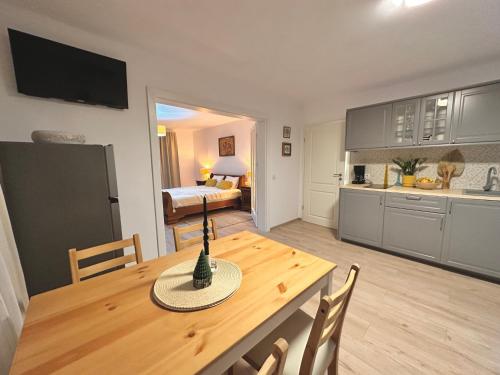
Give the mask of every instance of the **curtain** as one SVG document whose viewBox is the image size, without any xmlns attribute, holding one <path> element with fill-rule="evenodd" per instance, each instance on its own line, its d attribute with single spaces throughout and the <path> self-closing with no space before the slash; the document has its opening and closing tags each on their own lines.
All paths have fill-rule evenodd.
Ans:
<svg viewBox="0 0 500 375">
<path fill-rule="evenodd" d="M 177 187 L 181 187 L 180 177 L 180 173 L 177 141 L 175 132 L 167 132 L 166 135 L 159 137 L 160 147 L 161 171 L 162 188 L 164 189 Z"/>
<path fill-rule="evenodd" d="M 24 313 L 28 304 L 28 297 L 22 269 L 21 266 L 4 197 L 2 189 L 0 187 L 0 374 L 8 374 L 11 362 L 15 351 L 18 338 L 21 332 L 24 318 Z"/>
</svg>

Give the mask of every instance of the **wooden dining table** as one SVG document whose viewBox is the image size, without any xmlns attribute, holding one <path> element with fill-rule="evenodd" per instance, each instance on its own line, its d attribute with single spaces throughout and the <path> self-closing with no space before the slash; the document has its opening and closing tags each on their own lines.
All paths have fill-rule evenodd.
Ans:
<svg viewBox="0 0 500 375">
<path fill-rule="evenodd" d="M 336 264 L 254 233 L 245 231 L 209 242 L 211 257 L 230 260 L 240 266 L 243 280 L 239 289 L 231 298 L 212 308 L 191 312 L 174 312 L 160 307 L 152 298 L 152 289 L 156 279 L 165 270 L 181 262 L 197 258 L 202 246 L 196 245 L 185 250 L 38 295 L 31 298 L 23 329 L 11 369 L 11 374 L 39 374 L 56 373 L 79 374 L 152 374 L 194 374 L 198 373 L 215 374 L 222 373 L 317 293 L 331 294 L 332 276 Z"/>
</svg>

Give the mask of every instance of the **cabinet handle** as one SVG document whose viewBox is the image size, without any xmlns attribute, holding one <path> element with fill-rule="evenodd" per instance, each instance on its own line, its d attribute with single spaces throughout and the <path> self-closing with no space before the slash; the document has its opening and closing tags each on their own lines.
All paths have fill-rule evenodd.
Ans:
<svg viewBox="0 0 500 375">
<path fill-rule="evenodd" d="M 410 195 L 406 195 L 406 199 L 408 200 L 419 201 L 423 198 L 420 196 Z"/>
<path fill-rule="evenodd" d="M 452 212 L 452 210 L 453 202 L 451 202 L 450 204 L 449 211 L 450 216 Z"/>
<path fill-rule="evenodd" d="M 383 196 L 380 196 L 379 202 L 379 206 L 382 206 L 383 202 Z"/>
<path fill-rule="evenodd" d="M 443 229 L 444 223 L 444 217 L 445 216 L 441 217 L 440 227 L 440 231 L 444 230 Z"/>
</svg>

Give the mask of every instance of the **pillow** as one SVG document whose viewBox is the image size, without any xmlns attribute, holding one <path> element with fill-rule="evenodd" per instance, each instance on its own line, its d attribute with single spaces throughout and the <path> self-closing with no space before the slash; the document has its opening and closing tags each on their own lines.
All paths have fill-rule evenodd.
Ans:
<svg viewBox="0 0 500 375">
<path fill-rule="evenodd" d="M 230 181 L 232 184 L 232 188 L 236 189 L 237 187 L 238 189 L 239 177 L 226 176 L 225 179 L 225 181 Z"/>
<path fill-rule="evenodd" d="M 214 175 L 210 178 L 217 180 L 217 182 L 219 182 L 223 180 L 225 176 L 221 175 Z"/>
<path fill-rule="evenodd" d="M 207 179 L 205 183 L 205 186 L 211 187 L 215 187 L 217 183 L 217 180 L 212 178 L 213 179 Z"/>
<path fill-rule="evenodd" d="M 218 182 L 216 186 L 217 188 L 225 190 L 232 188 L 232 183 L 233 182 L 224 180 L 219 182 Z"/>
</svg>

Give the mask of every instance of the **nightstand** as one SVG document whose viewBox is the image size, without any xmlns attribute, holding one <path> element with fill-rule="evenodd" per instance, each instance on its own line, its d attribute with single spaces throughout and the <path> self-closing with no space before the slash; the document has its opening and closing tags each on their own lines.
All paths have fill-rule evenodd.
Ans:
<svg viewBox="0 0 500 375">
<path fill-rule="evenodd" d="M 196 182 L 197 186 L 205 185 L 206 181 L 204 180 L 197 180 Z"/>
<path fill-rule="evenodd" d="M 241 210 L 247 211 L 250 212 L 251 210 L 251 187 L 249 186 L 242 186 L 238 188 L 240 189 L 242 194 L 241 197 Z"/>
</svg>

